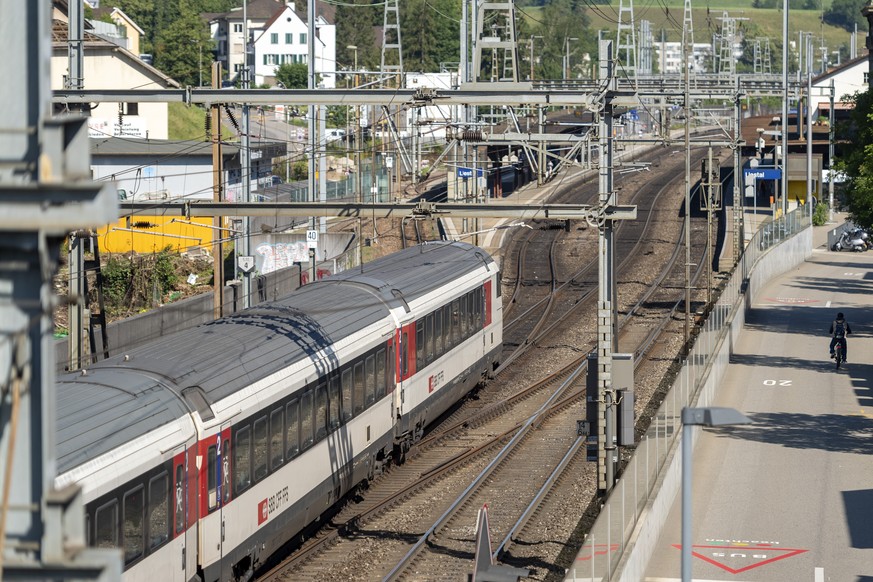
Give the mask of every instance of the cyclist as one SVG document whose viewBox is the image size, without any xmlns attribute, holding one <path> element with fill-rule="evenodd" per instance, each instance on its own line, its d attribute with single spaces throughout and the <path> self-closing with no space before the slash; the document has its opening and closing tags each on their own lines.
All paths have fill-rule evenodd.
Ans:
<svg viewBox="0 0 873 582">
<path fill-rule="evenodd" d="M 851 329 L 842 312 L 838 312 L 836 318 L 831 324 L 829 332 L 832 337 L 830 344 L 830 357 L 834 359 L 835 355 L 834 349 L 837 342 L 841 342 L 841 344 L 843 355 L 843 361 L 847 363 L 847 345 L 846 336 L 851 333 Z"/>
</svg>

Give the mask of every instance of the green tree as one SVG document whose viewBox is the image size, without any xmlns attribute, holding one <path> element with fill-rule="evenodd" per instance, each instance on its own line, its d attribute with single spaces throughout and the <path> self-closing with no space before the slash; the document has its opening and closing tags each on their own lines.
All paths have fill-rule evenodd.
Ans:
<svg viewBox="0 0 873 582">
<path fill-rule="evenodd" d="M 287 89 L 304 89 L 308 88 L 308 65 L 301 63 L 286 63 L 279 66 L 276 72 L 276 77 L 277 81 L 282 83 Z"/>
<path fill-rule="evenodd" d="M 183 84 L 197 87 L 202 76 L 208 79 L 213 43 L 201 18 L 191 10 L 185 10 L 173 21 L 161 30 L 155 41 L 154 61 L 156 68 Z"/>
<path fill-rule="evenodd" d="M 354 4 L 346 3 L 337 4 L 336 15 L 337 39 L 344 39 L 336 45 L 338 69 L 353 70 L 355 62 L 355 52 L 357 52 L 358 70 L 376 70 L 380 66 L 381 52 L 376 43 L 376 36 L 374 26 L 375 18 L 379 18 L 380 26 L 382 13 L 370 4 L 369 0 L 355 0 Z M 359 83 L 363 83 L 364 79 L 359 75 Z M 346 47 L 357 46 L 357 51 Z"/>
<path fill-rule="evenodd" d="M 847 177 L 846 189 L 847 195 L 847 203 L 851 220 L 860 226 L 867 228 L 873 227 L 873 93 L 869 91 L 857 93 L 851 98 L 855 105 L 848 124 L 839 124 L 835 129 L 840 136 L 842 144 L 841 153 L 836 165 L 837 170 L 845 172 Z"/>
<path fill-rule="evenodd" d="M 854 29 L 856 23 L 859 29 L 864 30 L 868 30 L 868 22 L 861 14 L 861 9 L 867 4 L 866 0 L 833 0 L 830 7 L 824 11 L 823 20 L 825 23 L 841 27 L 850 31 Z"/>
<path fill-rule="evenodd" d="M 543 36 L 543 46 L 541 54 L 542 79 L 562 79 L 564 60 L 567 51 L 567 39 L 578 39 L 569 41 L 570 63 L 570 77 L 576 77 L 579 73 L 583 55 L 587 53 L 596 60 L 597 50 L 597 35 L 589 30 L 590 20 L 583 10 L 581 2 L 574 0 L 554 0 L 544 7 L 536 34 Z"/>
<path fill-rule="evenodd" d="M 437 71 L 441 62 L 459 62 L 460 39 L 459 30 L 460 24 L 460 4 L 451 0 L 408 0 L 400 5 L 400 20 L 403 50 L 404 69 L 408 71 Z"/>
</svg>

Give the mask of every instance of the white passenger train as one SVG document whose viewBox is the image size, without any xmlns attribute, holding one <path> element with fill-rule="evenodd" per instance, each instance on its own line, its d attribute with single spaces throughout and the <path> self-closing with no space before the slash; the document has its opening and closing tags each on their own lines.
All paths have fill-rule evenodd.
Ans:
<svg viewBox="0 0 873 582">
<path fill-rule="evenodd" d="M 57 487 L 77 482 L 84 490 L 88 545 L 122 548 L 126 580 L 150 582 L 248 580 L 269 556 L 363 480 L 373 477 L 389 459 L 399 460 L 430 423 L 496 368 L 502 344 L 502 311 L 499 270 L 493 259 L 480 249 L 461 242 L 420 245 L 303 287 L 285 298 L 159 340 L 98 363 L 84 371 L 57 378 Z"/>
</svg>

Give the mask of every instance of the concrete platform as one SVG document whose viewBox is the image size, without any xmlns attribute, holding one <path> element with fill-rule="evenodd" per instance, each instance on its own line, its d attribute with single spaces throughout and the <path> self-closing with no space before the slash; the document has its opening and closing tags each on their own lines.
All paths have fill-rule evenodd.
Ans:
<svg viewBox="0 0 873 582">
<path fill-rule="evenodd" d="M 837 253 L 826 249 L 827 226 L 815 228 L 813 256 L 798 268 L 769 282 L 751 308 L 713 406 L 733 407 L 753 419 L 753 425 L 703 429 L 693 456 L 692 564 L 694 580 L 721 581 L 835 581 L 870 582 L 873 578 L 873 390 L 873 335 L 873 253 Z M 679 579 L 681 559 L 681 494 L 676 496 L 644 579 L 653 582 Z M 828 326 L 838 310 L 845 313 L 852 329 L 848 349 L 848 365 L 837 371 L 828 356 Z"/>
</svg>

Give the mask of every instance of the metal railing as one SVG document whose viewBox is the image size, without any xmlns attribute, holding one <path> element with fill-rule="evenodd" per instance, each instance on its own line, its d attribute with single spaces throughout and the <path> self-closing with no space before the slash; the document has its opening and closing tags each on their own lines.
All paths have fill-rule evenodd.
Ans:
<svg viewBox="0 0 873 582">
<path fill-rule="evenodd" d="M 566 580 L 582 581 L 587 580 L 612 580 L 642 513 L 654 495 L 667 467 L 667 460 L 681 430 L 681 411 L 683 407 L 692 405 L 709 374 L 713 360 L 730 328 L 731 316 L 743 306 L 749 278 L 760 258 L 772 248 L 812 225 L 808 211 L 802 207 L 794 211 L 764 224 L 753 236 L 707 317 L 698 328 L 693 347 L 644 436 L 637 444 L 635 453 L 624 469 L 581 548 L 576 560 L 567 573 Z"/>
</svg>

